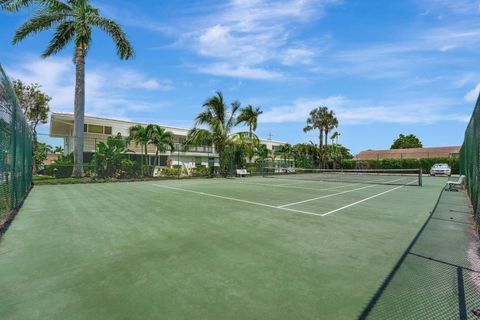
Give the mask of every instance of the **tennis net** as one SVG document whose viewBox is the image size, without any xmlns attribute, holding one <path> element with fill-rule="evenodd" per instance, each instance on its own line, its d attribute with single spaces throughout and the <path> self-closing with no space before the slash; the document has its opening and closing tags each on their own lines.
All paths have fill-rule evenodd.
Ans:
<svg viewBox="0 0 480 320">
<path fill-rule="evenodd" d="M 342 169 L 313 169 L 291 168 L 263 168 L 263 177 L 271 178 L 318 181 L 346 182 L 370 184 L 401 185 L 422 186 L 422 173 L 421 169 L 381 169 L 368 170 L 356 169 L 352 170 Z"/>
</svg>

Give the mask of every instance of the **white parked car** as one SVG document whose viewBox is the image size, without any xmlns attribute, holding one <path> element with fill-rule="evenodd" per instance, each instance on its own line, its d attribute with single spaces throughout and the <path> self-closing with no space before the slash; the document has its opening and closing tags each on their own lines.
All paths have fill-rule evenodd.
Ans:
<svg viewBox="0 0 480 320">
<path fill-rule="evenodd" d="M 446 175 L 451 176 L 451 169 L 448 164 L 442 163 L 438 163 L 440 164 L 434 164 L 430 170 L 430 174 L 431 176 L 440 175 Z"/>
</svg>

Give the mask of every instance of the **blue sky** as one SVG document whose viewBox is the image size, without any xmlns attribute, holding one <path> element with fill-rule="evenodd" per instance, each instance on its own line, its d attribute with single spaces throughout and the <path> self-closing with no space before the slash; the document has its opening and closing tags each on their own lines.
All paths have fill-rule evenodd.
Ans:
<svg viewBox="0 0 480 320">
<path fill-rule="evenodd" d="M 136 59 L 122 62 L 116 56 L 112 41 L 97 31 L 87 61 L 86 114 L 185 127 L 190 127 L 203 102 L 218 90 L 222 91 L 228 103 L 235 100 L 261 107 L 265 112 L 260 119 L 258 135 L 266 138 L 271 131 L 274 139 L 293 143 L 317 141 L 317 133 L 302 133 L 308 113 L 314 107 L 324 105 L 334 110 L 340 121 L 341 142 L 353 151 L 388 148 L 399 133 L 417 134 L 426 146 L 460 145 L 480 88 L 480 67 L 478 63 L 480 48 L 480 0 L 411 0 L 395 1 L 373 0 L 299 0 L 165 1 L 139 0 L 92 1 L 105 15 L 117 20 L 127 33 L 136 51 Z M 14 31 L 31 13 L 23 12 L 19 14 L 0 13 L 0 61 L 10 76 L 29 82 L 38 82 L 53 99 L 50 106 L 53 111 L 73 112 L 74 67 L 72 63 L 72 46 L 54 58 L 43 59 L 39 57 L 52 33 L 43 33 L 15 46 L 9 44 Z M 40 131 L 49 132 L 46 125 Z"/>
</svg>

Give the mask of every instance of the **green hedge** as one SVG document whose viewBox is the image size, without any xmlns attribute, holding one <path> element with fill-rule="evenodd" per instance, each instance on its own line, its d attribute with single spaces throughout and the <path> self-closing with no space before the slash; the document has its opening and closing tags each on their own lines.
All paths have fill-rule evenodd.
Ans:
<svg viewBox="0 0 480 320">
<path fill-rule="evenodd" d="M 428 173 L 433 165 L 437 163 L 447 163 L 452 169 L 452 174 L 459 174 L 459 157 L 439 157 L 437 158 L 411 159 L 394 159 L 372 160 L 343 160 L 341 163 L 341 168 L 346 169 L 416 169 L 420 168 L 426 173 Z"/>
</svg>

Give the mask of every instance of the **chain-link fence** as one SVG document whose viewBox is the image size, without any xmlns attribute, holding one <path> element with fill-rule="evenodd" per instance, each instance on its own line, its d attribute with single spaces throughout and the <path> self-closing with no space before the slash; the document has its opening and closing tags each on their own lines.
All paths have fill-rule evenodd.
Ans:
<svg viewBox="0 0 480 320">
<path fill-rule="evenodd" d="M 27 195 L 31 187 L 32 171 L 32 133 L 29 125 L 26 121 L 18 102 L 11 84 L 2 67 L 0 65 L 0 235 L 15 213 Z"/>
<path fill-rule="evenodd" d="M 479 189 L 480 161 L 480 99 L 479 99 L 474 110 L 466 131 L 463 145 L 461 150 L 460 163 L 460 173 L 466 176 L 466 183 L 468 192 L 476 214 L 477 223 L 480 223 L 479 214 L 480 188 Z"/>
</svg>

